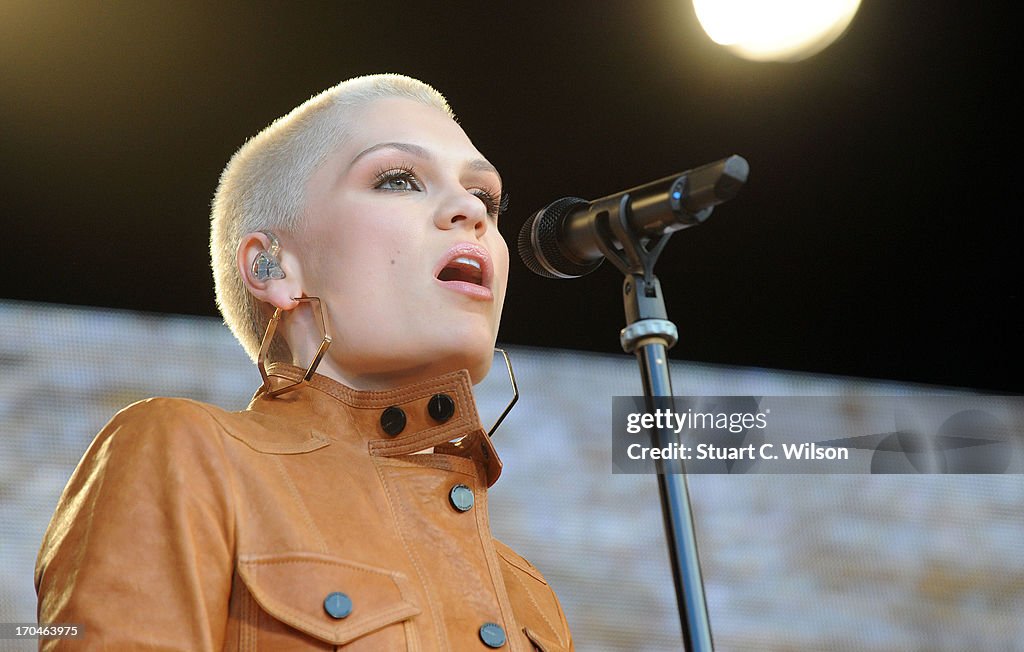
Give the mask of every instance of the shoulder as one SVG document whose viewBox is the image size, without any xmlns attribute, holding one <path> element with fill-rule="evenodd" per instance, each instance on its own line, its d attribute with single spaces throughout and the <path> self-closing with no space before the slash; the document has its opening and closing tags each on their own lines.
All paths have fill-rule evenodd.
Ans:
<svg viewBox="0 0 1024 652">
<path fill-rule="evenodd" d="M 116 413 L 98 434 L 93 445 L 132 447 L 159 443 L 169 446 L 184 446 L 203 440 L 199 435 L 222 429 L 217 413 L 228 414 L 223 410 L 214 406 L 187 399 L 162 397 L 143 400 L 130 405 Z"/>
<path fill-rule="evenodd" d="M 139 438 L 139 442 L 158 441 L 175 448 L 187 448 L 197 446 L 217 446 L 242 444 L 250 452 L 272 454 L 293 454 L 313 451 L 328 445 L 329 438 L 308 426 L 269 412 L 256 412 L 249 410 L 234 412 L 212 405 L 188 399 L 174 398 L 151 398 L 131 405 L 118 412 L 101 433 L 122 438 Z"/>
<path fill-rule="evenodd" d="M 189 513 L 192 508 L 182 511 L 179 506 L 200 503 L 208 510 L 230 513 L 232 472 L 220 436 L 209 431 L 217 427 L 202 404 L 184 399 L 149 399 L 131 405 L 118 412 L 95 437 L 68 480 L 44 541 L 44 549 L 59 547 L 70 532 L 120 532 L 121 524 L 144 527 Z"/>
<path fill-rule="evenodd" d="M 71 481 L 87 484 L 104 480 L 98 487 L 108 483 L 115 477 L 140 484 L 147 484 L 173 476 L 190 475 L 200 468 L 223 462 L 223 431 L 214 415 L 219 408 L 190 400 L 174 398 L 151 398 L 132 404 L 116 413 L 96 435 L 80 461 Z"/>
<path fill-rule="evenodd" d="M 207 621 L 198 619 L 202 608 L 227 610 L 222 604 L 230 591 L 230 574 L 236 517 L 232 470 L 223 451 L 223 437 L 209 431 L 218 427 L 208 405 L 181 399 L 148 399 L 119 411 L 98 434 L 67 482 L 40 547 L 35 574 L 39 618 L 49 622 L 83 622 L 99 648 L 136 649 L 142 643 L 123 644 L 110 642 L 135 636 L 152 637 L 152 630 L 117 627 L 129 622 L 125 617 L 159 590 L 175 597 L 161 604 L 162 615 L 153 622 L 176 623 L 162 635 L 166 637 L 195 635 Z M 180 649 L 213 649 L 208 641 L 181 645 Z"/>
<path fill-rule="evenodd" d="M 173 427 L 191 423 L 211 421 L 218 412 L 228 414 L 222 409 L 214 406 L 189 399 L 179 398 L 155 397 L 139 401 L 128 406 L 117 412 L 108 425 L 117 427 L 151 425 L 158 425 L 166 427 Z"/>
</svg>

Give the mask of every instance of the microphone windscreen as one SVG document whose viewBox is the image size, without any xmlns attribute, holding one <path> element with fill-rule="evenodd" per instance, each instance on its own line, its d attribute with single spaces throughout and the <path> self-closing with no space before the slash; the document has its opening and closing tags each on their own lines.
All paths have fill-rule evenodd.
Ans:
<svg viewBox="0 0 1024 652">
<path fill-rule="evenodd" d="M 559 241 L 565 217 L 575 209 L 590 204 L 586 200 L 575 197 L 566 197 L 555 201 L 532 215 L 524 224 L 519 233 L 518 244 L 519 253 L 525 265 L 536 274 L 551 278 L 575 278 L 591 272 L 603 262 L 603 258 L 582 264 L 571 259 L 564 253 Z"/>
</svg>

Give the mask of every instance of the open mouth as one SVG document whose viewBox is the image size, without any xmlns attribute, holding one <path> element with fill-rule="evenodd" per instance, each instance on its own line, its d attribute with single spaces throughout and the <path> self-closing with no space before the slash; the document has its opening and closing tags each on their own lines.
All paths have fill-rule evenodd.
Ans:
<svg viewBox="0 0 1024 652">
<path fill-rule="evenodd" d="M 483 270 L 480 261 L 474 259 L 467 256 L 459 256 L 448 262 L 436 277 L 442 281 L 460 281 L 483 286 Z"/>
<path fill-rule="evenodd" d="M 493 271 L 488 251 L 478 244 L 470 242 L 460 242 L 449 248 L 435 267 L 435 278 L 443 287 L 476 299 L 493 301 L 493 294 L 491 290 Z"/>
</svg>

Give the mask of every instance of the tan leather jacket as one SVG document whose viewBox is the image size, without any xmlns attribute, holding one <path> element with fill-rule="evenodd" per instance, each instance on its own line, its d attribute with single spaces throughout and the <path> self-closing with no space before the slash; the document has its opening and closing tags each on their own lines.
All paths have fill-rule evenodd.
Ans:
<svg viewBox="0 0 1024 652">
<path fill-rule="evenodd" d="M 307 387 L 270 399 L 259 392 L 245 411 L 235 413 L 184 399 L 150 399 L 121 410 L 96 438 L 69 481 L 43 542 L 36 569 L 39 622 L 84 624 L 82 638 L 49 640 L 42 645 L 73 649 L 288 650 L 466 650 L 559 651 L 572 649 L 571 635 L 556 596 L 538 570 L 490 535 L 486 491 L 500 473 L 501 463 L 480 425 L 466 371 L 393 391 L 359 392 L 319 375 Z M 299 379 L 301 371 L 285 364 L 271 367 L 273 383 Z M 412 454 L 433 446 L 434 453 Z"/>
</svg>

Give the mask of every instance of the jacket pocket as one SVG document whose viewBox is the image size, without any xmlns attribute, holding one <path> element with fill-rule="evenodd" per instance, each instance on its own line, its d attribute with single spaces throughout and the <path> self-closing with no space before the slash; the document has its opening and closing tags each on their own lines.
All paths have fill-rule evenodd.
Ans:
<svg viewBox="0 0 1024 652">
<path fill-rule="evenodd" d="M 323 554 L 295 552 L 282 554 L 242 556 L 238 562 L 238 573 L 252 596 L 264 611 L 278 621 L 330 645 L 344 646 L 363 638 L 373 639 L 373 647 L 385 642 L 389 649 L 415 649 L 411 624 L 406 622 L 421 611 L 412 603 L 409 581 L 403 574 Z M 327 596 L 333 596 L 329 603 L 334 615 L 328 612 Z"/>
</svg>

